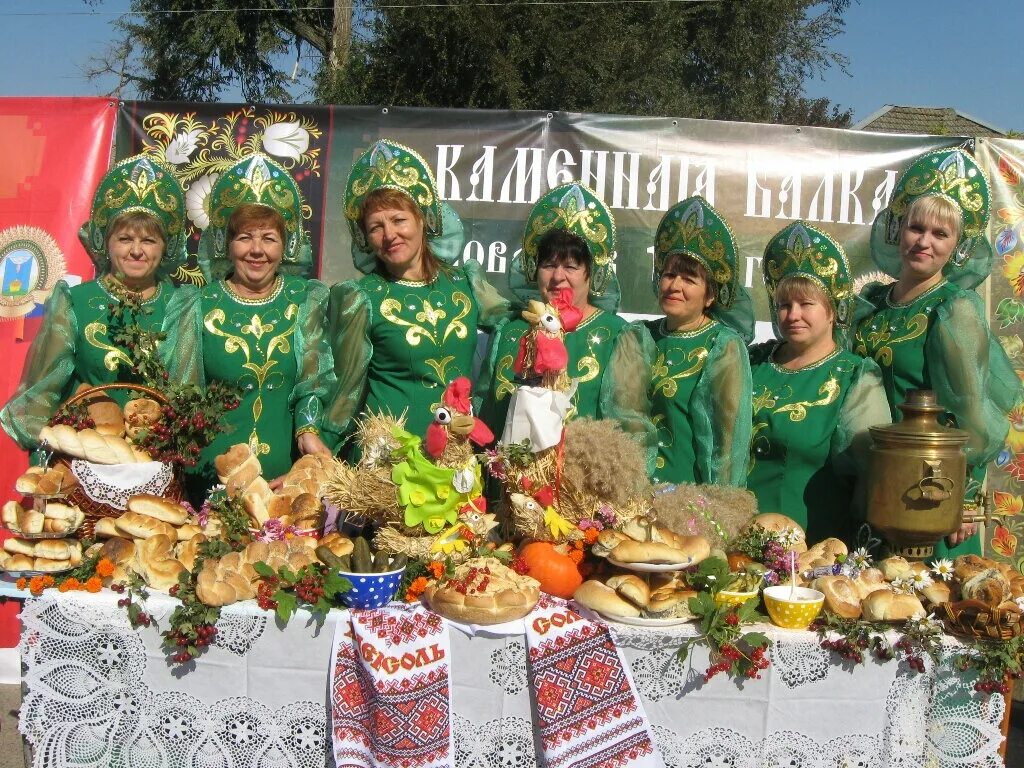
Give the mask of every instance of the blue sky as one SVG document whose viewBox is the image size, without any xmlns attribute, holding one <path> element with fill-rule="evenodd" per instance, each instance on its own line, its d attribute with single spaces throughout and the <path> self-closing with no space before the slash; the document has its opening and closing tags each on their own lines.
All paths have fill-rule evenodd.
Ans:
<svg viewBox="0 0 1024 768">
<path fill-rule="evenodd" d="M 971 7 L 957 0 L 867 0 L 855 1 L 846 13 L 846 32 L 833 42 L 833 48 L 849 57 L 849 76 L 835 69 L 807 83 L 808 96 L 827 97 L 854 110 L 854 120 L 862 119 L 886 104 L 953 107 L 997 128 L 1024 131 L 1024 67 L 1018 54 L 1024 24 L 1024 0 L 980 0 Z M 112 21 L 129 7 L 129 0 L 106 0 L 93 8 L 81 0 L 1 0 L 0 5 L 0 95 L 105 95 L 113 84 L 90 82 L 82 74 L 90 56 L 99 55 L 113 38 Z"/>
</svg>

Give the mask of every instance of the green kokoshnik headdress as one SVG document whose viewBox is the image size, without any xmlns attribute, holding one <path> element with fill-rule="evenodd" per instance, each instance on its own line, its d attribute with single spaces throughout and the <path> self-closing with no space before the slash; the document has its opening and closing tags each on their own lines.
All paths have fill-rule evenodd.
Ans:
<svg viewBox="0 0 1024 768">
<path fill-rule="evenodd" d="M 765 250 L 762 264 L 765 285 L 768 291 L 773 321 L 777 329 L 777 311 L 774 298 L 777 286 L 784 278 L 796 275 L 804 276 L 817 284 L 832 298 L 836 310 L 835 333 L 837 341 L 848 342 L 855 322 L 855 311 L 858 305 L 847 256 L 842 246 L 827 233 L 798 220 L 782 230 L 771 238 Z"/>
<path fill-rule="evenodd" d="M 993 258 L 993 249 L 986 237 L 990 205 L 990 184 L 984 172 L 971 155 L 958 148 L 947 148 L 926 153 L 915 159 L 898 180 L 889 205 L 874 220 L 871 235 L 871 252 L 873 260 L 880 269 L 894 278 L 899 278 L 901 264 L 899 249 L 901 227 L 905 213 L 912 202 L 921 197 L 935 195 L 952 202 L 961 212 L 960 240 L 942 272 L 949 280 L 966 289 L 973 289 L 989 276 Z"/>
<path fill-rule="evenodd" d="M 419 209 L 424 219 L 425 233 L 432 253 L 444 263 L 452 265 L 461 254 L 464 237 L 462 222 L 452 208 L 440 199 L 433 174 L 427 162 L 415 151 L 389 139 L 379 139 L 358 158 L 353 165 L 347 181 L 345 199 L 345 216 L 351 233 L 353 263 L 363 274 L 375 271 L 378 265 L 377 257 L 367 240 L 362 224 L 364 202 L 370 193 L 378 189 L 392 189 L 407 195 Z"/>
<path fill-rule="evenodd" d="M 202 234 L 199 247 L 199 264 L 208 280 L 216 280 L 225 277 L 233 267 L 227 253 L 227 224 L 234 210 L 242 204 L 261 204 L 272 208 L 281 214 L 286 225 L 284 251 L 279 271 L 303 277 L 310 277 L 313 269 L 312 250 L 309 235 L 304 226 L 304 218 L 309 212 L 295 179 L 284 167 L 267 155 L 256 153 L 243 158 L 226 170 L 213 185 L 208 199 L 209 225 Z"/>
<path fill-rule="evenodd" d="M 119 161 L 103 177 L 96 190 L 89 219 L 80 229 L 79 237 L 97 269 L 97 275 L 107 274 L 111 266 L 107 246 L 110 223 L 121 214 L 133 212 L 144 212 L 154 217 L 163 227 L 165 239 L 165 250 L 158 269 L 158 275 L 165 276 L 172 273 L 187 259 L 186 249 L 187 235 L 184 191 L 170 168 L 155 158 L 143 155 L 137 155 Z"/>
<path fill-rule="evenodd" d="M 582 184 L 574 182 L 553 188 L 536 202 L 527 219 L 521 255 L 515 258 L 509 272 L 509 286 L 517 297 L 525 303 L 537 297 L 538 245 L 544 235 L 555 229 L 561 229 L 576 235 L 586 242 L 591 255 L 590 276 L 590 302 L 607 311 L 617 312 L 620 295 L 619 284 L 614 269 L 616 234 L 614 219 L 610 210 L 594 191 Z"/>
<path fill-rule="evenodd" d="M 670 256 L 682 254 L 693 258 L 707 270 L 718 285 L 716 300 L 709 313 L 734 329 L 748 342 L 754 337 L 754 315 L 749 295 L 740 283 L 738 263 L 739 250 L 732 229 L 718 211 L 701 196 L 696 195 L 681 201 L 667 211 L 659 224 L 655 239 L 653 285 L 657 295 L 659 289 L 660 277 Z"/>
</svg>

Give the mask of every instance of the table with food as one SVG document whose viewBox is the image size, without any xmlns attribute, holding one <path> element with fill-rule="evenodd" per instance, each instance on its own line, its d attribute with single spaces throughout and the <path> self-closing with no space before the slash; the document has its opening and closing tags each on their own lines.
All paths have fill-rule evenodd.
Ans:
<svg viewBox="0 0 1024 768">
<path fill-rule="evenodd" d="M 206 285 L 169 288 L 162 275 L 180 253 L 181 195 L 170 172 L 150 157 L 123 160 L 103 180 L 87 227 L 101 279 L 55 298 L 63 307 L 35 341 L 22 385 L 0 422 L 35 459 L 2 506 L 1 596 L 23 601 L 21 730 L 37 766 L 629 766 L 1001 766 L 1012 685 L 1022 672 L 1024 573 L 980 553 L 984 468 L 1006 431 L 1004 403 L 1021 393 L 993 351 L 967 405 L 943 387 L 969 383 L 939 338 L 900 359 L 890 319 L 859 313 L 845 251 L 827 232 L 803 222 L 790 224 L 767 243 L 762 266 L 780 340 L 748 350 L 752 318 L 731 229 L 706 199 L 691 197 L 666 211 L 655 245 L 654 287 L 666 317 L 644 324 L 618 318 L 613 214 L 593 191 L 571 182 L 540 197 L 530 214 L 509 287 L 520 302 L 513 311 L 473 265 L 454 266 L 462 226 L 437 191 L 429 165 L 410 148 L 380 139 L 351 167 L 345 209 L 361 279 L 329 289 L 314 279 L 301 193 L 286 169 L 262 154 L 242 157 L 213 184 L 199 253 Z M 891 284 L 905 302 L 928 293 L 932 306 L 963 300 L 956 322 L 975 305 L 950 288 L 979 245 L 974 235 L 947 273 L 923 274 L 907 243 L 956 206 L 948 177 L 960 170 L 984 199 L 963 150 L 946 150 L 912 165 L 898 184 L 879 237 L 907 250 Z M 920 208 L 941 162 L 942 211 Z M 493 335 L 474 382 L 473 353 L 478 326 Z"/>
</svg>

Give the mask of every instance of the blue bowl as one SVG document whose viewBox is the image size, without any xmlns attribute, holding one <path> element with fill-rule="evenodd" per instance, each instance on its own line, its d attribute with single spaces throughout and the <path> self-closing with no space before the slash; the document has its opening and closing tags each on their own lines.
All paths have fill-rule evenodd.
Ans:
<svg viewBox="0 0 1024 768">
<path fill-rule="evenodd" d="M 396 570 L 382 573 L 355 573 L 340 571 L 340 575 L 348 579 L 352 585 L 351 590 L 340 595 L 341 603 L 350 608 L 376 608 L 383 607 L 393 599 L 401 581 L 405 567 Z"/>
</svg>

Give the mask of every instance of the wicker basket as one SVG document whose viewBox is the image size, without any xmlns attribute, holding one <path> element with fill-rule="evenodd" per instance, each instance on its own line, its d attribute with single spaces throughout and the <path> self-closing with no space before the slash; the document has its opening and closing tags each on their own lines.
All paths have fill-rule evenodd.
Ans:
<svg viewBox="0 0 1024 768">
<path fill-rule="evenodd" d="M 995 608 L 981 601 L 975 600 L 964 600 L 957 602 L 939 604 L 936 608 L 950 634 L 963 637 L 1006 641 L 1020 635 L 1024 629 L 1021 621 L 1022 613 L 1019 608 Z"/>
<path fill-rule="evenodd" d="M 78 532 L 79 536 L 93 538 L 95 522 L 104 517 L 119 517 L 125 510 L 115 505 L 94 501 L 80 485 L 76 485 L 68 492 L 66 497 L 69 503 L 79 507 L 85 515 L 85 520 Z M 92 398 L 109 390 L 129 390 L 139 392 L 163 405 L 167 404 L 167 398 L 157 390 L 140 384 L 128 383 L 112 383 L 81 390 L 66 401 L 65 405 L 72 405 Z M 164 497 L 176 502 L 182 501 L 185 497 L 184 489 L 179 469 L 175 467 L 172 471 L 172 477 L 163 493 Z M 53 464 L 63 463 L 69 470 L 73 458 L 60 454 L 54 454 Z"/>
</svg>

